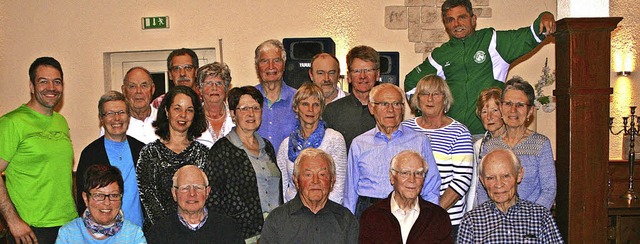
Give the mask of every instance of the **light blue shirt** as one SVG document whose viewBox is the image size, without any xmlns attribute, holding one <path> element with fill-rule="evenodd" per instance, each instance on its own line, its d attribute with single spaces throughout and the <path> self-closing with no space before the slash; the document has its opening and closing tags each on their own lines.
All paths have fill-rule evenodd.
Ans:
<svg viewBox="0 0 640 244">
<path fill-rule="evenodd" d="M 132 244 L 147 243 L 143 233 L 141 227 L 125 219 L 122 227 L 115 235 L 102 240 L 98 240 L 93 237 L 86 228 L 81 217 L 79 217 L 68 223 L 59 229 L 59 232 L 55 243 L 75 243 L 79 244 L 90 243 L 119 244 Z"/>
<path fill-rule="evenodd" d="M 295 129 L 295 125 L 297 121 L 296 116 L 292 108 L 293 97 L 296 91 L 294 88 L 290 87 L 283 82 L 282 85 L 280 96 L 277 101 L 269 101 L 261 84 L 257 85 L 256 87 L 262 94 L 264 98 L 262 116 L 262 122 L 258 130 L 258 134 L 271 142 L 275 150 L 278 150 L 281 143 Z"/>
<path fill-rule="evenodd" d="M 387 197 L 393 188 L 390 183 L 389 174 L 391 159 L 400 152 L 406 150 L 413 150 L 422 154 L 428 164 L 429 169 L 424 180 L 424 184 L 421 193 L 421 197 L 425 200 L 439 205 L 439 191 L 441 180 L 436 162 L 434 158 L 430 143 L 427 136 L 400 125 L 397 131 L 393 132 L 390 139 L 376 127 L 362 134 L 354 139 L 349 150 L 347 175 L 345 187 L 344 206 L 354 214 L 359 195 L 362 196 L 382 199 Z"/>
<path fill-rule="evenodd" d="M 104 142 L 108 158 L 111 165 L 117 167 L 121 172 L 124 182 L 124 190 L 121 208 L 124 214 L 124 218 L 139 226 L 143 226 L 143 216 L 138 186 L 137 177 L 132 156 L 132 155 L 128 141 L 119 142 L 111 141 L 105 137 Z"/>
</svg>

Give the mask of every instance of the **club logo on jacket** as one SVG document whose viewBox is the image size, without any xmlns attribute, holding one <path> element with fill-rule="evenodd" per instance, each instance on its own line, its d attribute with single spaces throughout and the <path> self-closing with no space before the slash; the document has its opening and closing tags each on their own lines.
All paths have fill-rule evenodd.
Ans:
<svg viewBox="0 0 640 244">
<path fill-rule="evenodd" d="M 484 51 L 480 50 L 481 51 L 477 51 L 474 56 L 474 61 L 479 64 L 484 62 L 486 59 L 486 53 Z"/>
</svg>

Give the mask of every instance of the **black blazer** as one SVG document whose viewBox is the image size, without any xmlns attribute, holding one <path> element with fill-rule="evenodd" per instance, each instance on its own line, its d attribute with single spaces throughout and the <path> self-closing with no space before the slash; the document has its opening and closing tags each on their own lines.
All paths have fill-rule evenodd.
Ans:
<svg viewBox="0 0 640 244">
<path fill-rule="evenodd" d="M 99 164 L 110 165 L 106 151 L 104 141 L 104 136 L 102 136 L 88 145 L 88 146 L 84 148 L 81 154 L 76 173 L 76 205 L 79 216 L 82 216 L 86 208 L 82 196 L 84 185 L 84 174 L 88 167 L 95 164 Z M 141 149 L 146 145 L 135 138 L 127 135 L 127 140 L 129 144 L 132 155 L 135 170 Z"/>
</svg>

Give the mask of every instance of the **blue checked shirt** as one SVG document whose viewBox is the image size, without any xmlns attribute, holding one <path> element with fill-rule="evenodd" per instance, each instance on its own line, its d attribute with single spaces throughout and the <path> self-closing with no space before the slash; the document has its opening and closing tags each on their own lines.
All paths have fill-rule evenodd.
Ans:
<svg viewBox="0 0 640 244">
<path fill-rule="evenodd" d="M 556 224 L 548 209 L 542 206 L 518 197 L 514 206 L 511 206 L 505 214 L 497 208 L 496 204 L 492 201 L 488 201 L 469 212 L 462 219 L 457 239 L 458 243 L 542 243 L 546 244 L 551 243 L 564 243 Z"/>
</svg>

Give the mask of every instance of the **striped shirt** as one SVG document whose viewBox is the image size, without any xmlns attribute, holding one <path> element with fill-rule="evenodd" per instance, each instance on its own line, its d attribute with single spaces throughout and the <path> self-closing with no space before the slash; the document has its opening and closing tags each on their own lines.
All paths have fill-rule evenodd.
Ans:
<svg viewBox="0 0 640 244">
<path fill-rule="evenodd" d="M 417 118 L 413 118 L 402 122 L 405 126 L 428 136 L 430 140 L 433 153 L 442 179 L 440 189 L 440 196 L 444 193 L 446 189 L 450 188 L 462 197 L 451 207 L 447 210 L 451 220 L 452 225 L 459 225 L 464 214 L 466 206 L 466 194 L 470 186 L 473 167 L 473 150 L 470 133 L 464 125 L 455 120 L 450 124 L 444 127 L 436 129 L 424 129 L 417 124 Z"/>
</svg>

